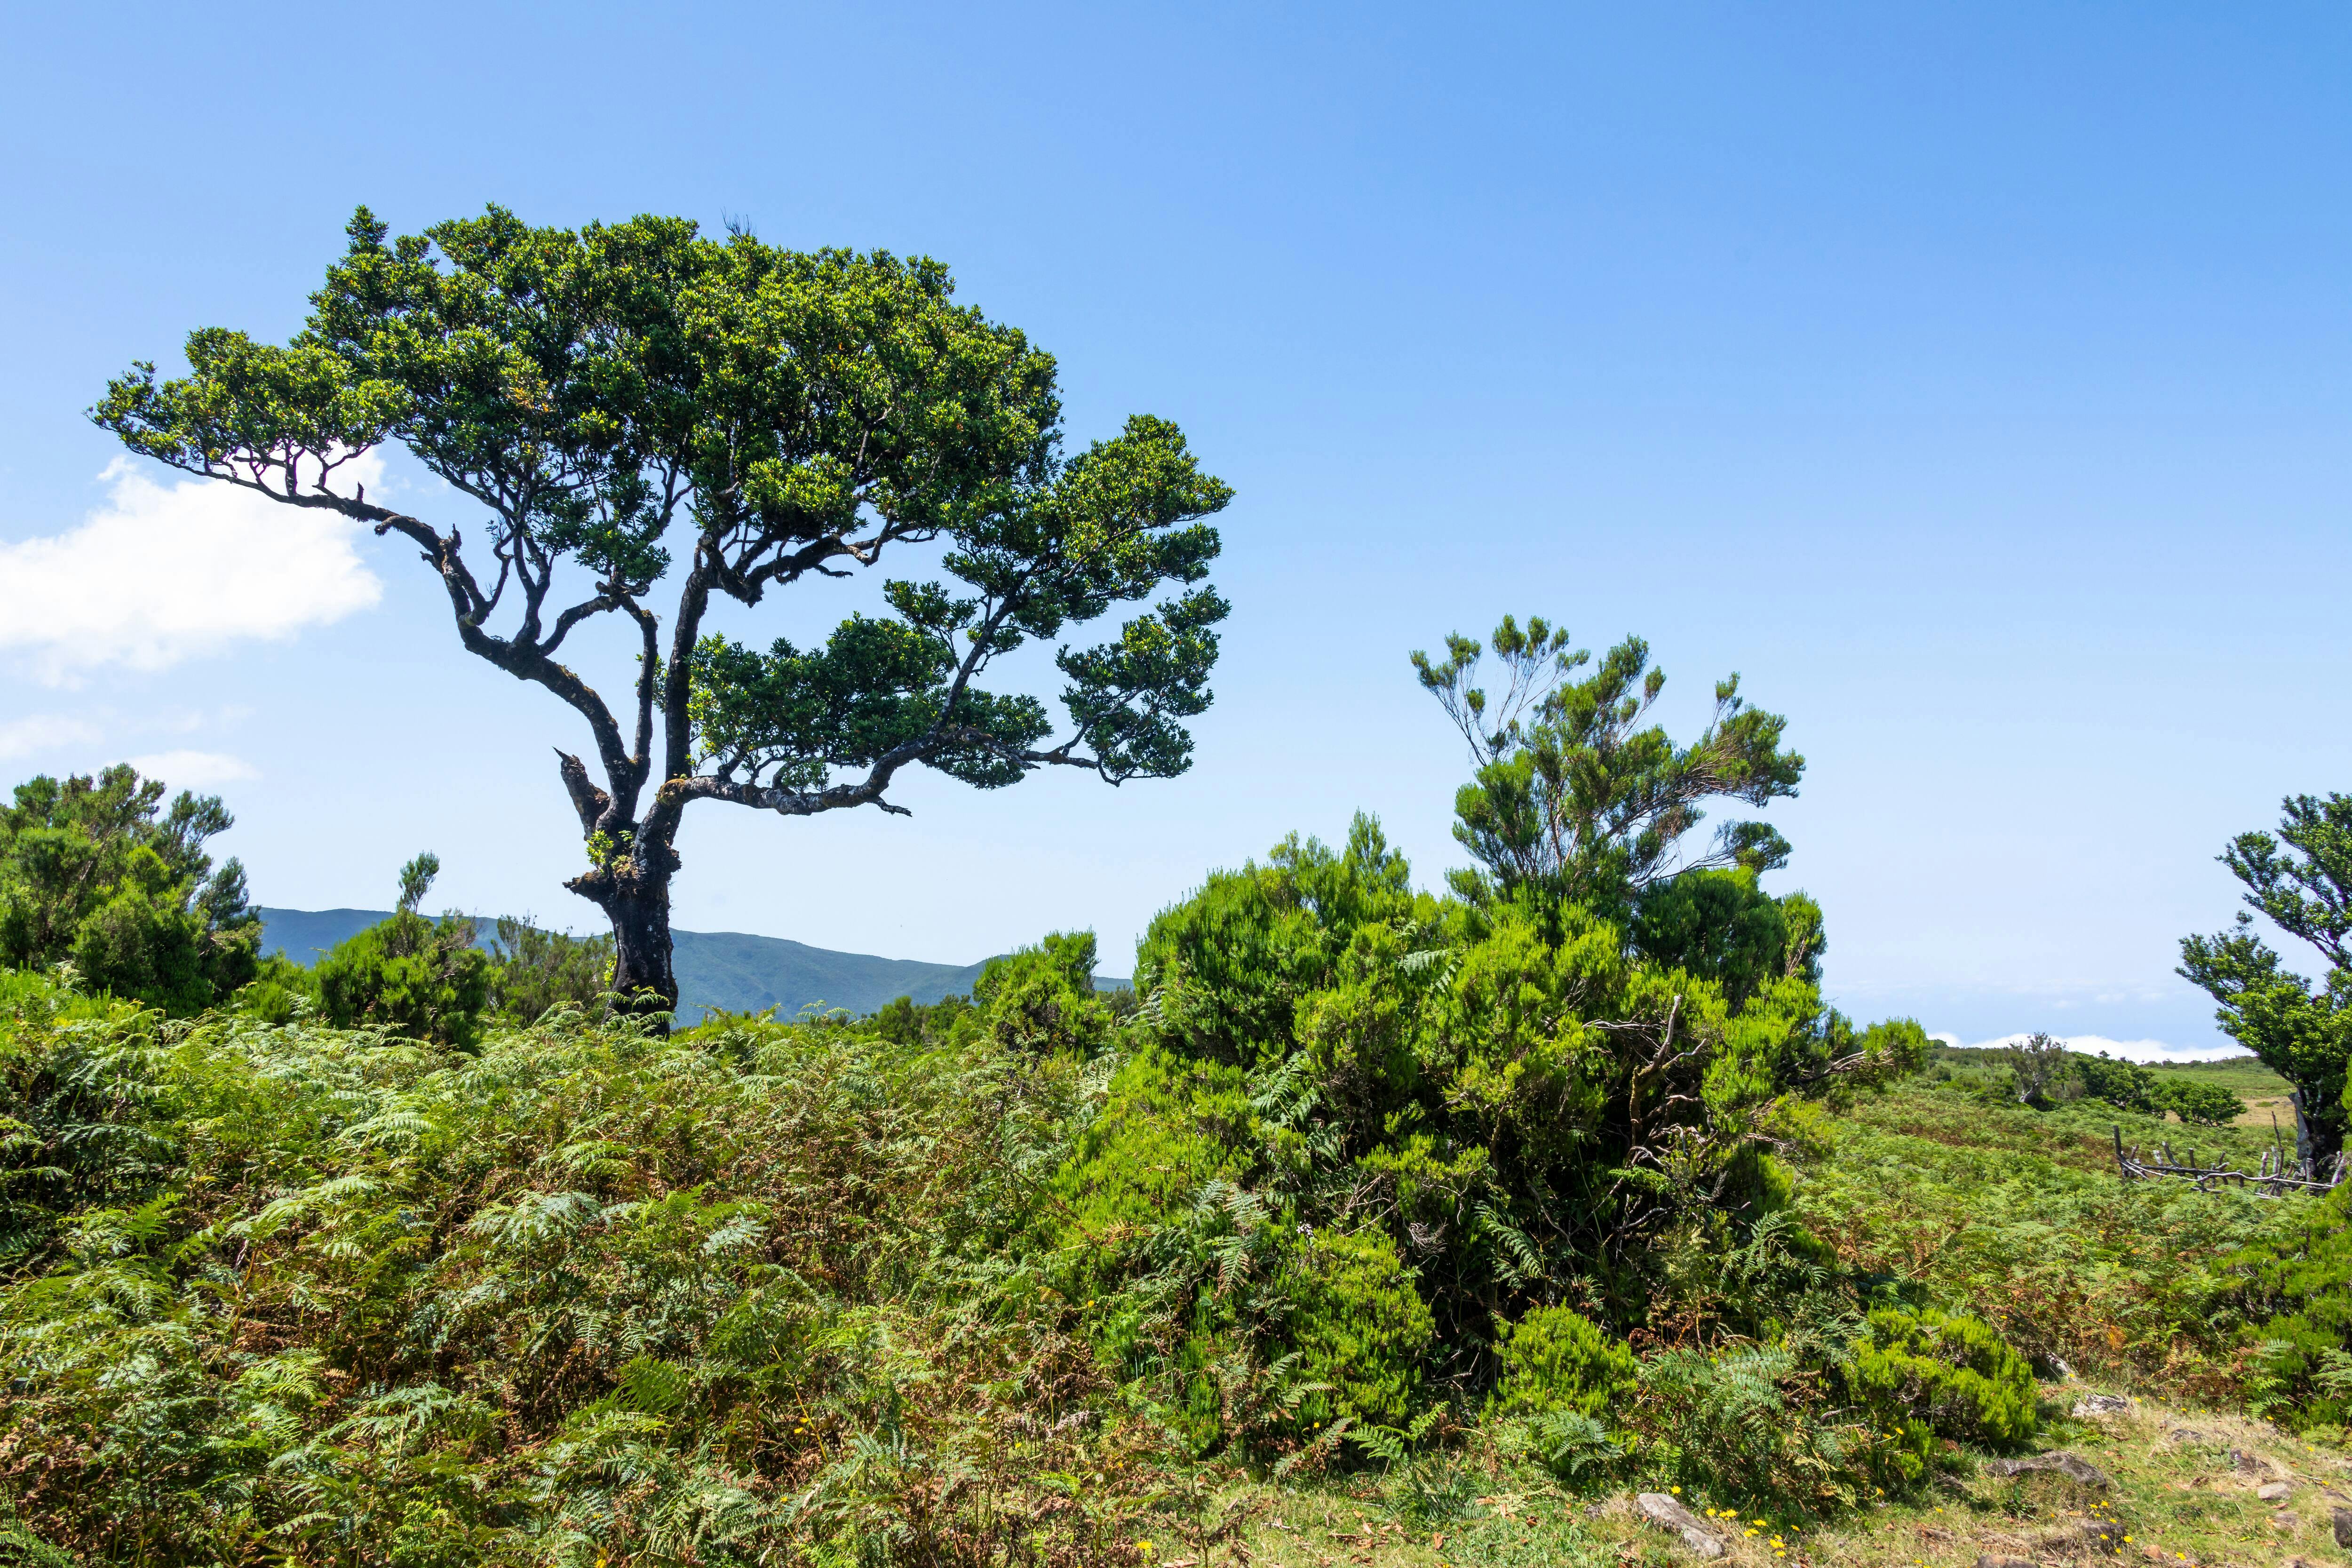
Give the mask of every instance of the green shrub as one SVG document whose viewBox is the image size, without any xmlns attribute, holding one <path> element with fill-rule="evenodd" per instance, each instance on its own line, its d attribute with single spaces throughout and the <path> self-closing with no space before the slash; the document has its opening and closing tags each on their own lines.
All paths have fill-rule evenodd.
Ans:
<svg viewBox="0 0 2352 1568">
<path fill-rule="evenodd" d="M 989 962 L 973 985 L 972 1004 L 992 1038 L 1007 1047 L 1036 1053 L 1067 1049 L 1093 1056 L 1107 1047 L 1112 1021 L 1111 1007 L 1093 984 L 1097 943 L 1092 932 L 1050 933 L 1038 944 Z"/>
<path fill-rule="evenodd" d="M 2133 1063 L 2100 1056 L 2077 1055 L 2073 1064 L 2087 1097 L 2103 1100 L 2120 1109 L 2140 1113 L 2158 1112 L 2164 1090 L 2152 1072 Z"/>
<path fill-rule="evenodd" d="M 1505 1330 L 1496 1350 L 1502 1371 L 1486 1406 L 1491 1414 L 1507 1416 L 1569 1412 L 1598 1419 L 1637 1386 L 1638 1367 L 1631 1349 L 1570 1308 L 1554 1306 L 1534 1308 Z"/>
<path fill-rule="evenodd" d="M 1249 1069 L 1255 1116 L 1192 1120 L 1189 1131 L 1227 1142 L 1234 1173 L 1301 1223 L 1352 1230 L 1364 1192 L 1385 1194 L 1391 1240 L 1411 1250 L 1444 1342 L 1482 1335 L 1493 1321 L 1557 1294 L 1550 1282 L 1582 1277 L 1601 1285 L 1601 1311 L 1633 1322 L 1647 1310 L 1649 1243 L 1686 1215 L 1778 1202 L 1759 1152 L 1769 1110 L 1800 1097 L 1833 1102 L 1904 1073 L 1924 1057 L 1926 1036 L 1908 1020 L 1860 1031 L 1823 1003 L 1810 967 L 1822 933 L 1809 902 L 1763 900 L 1739 874 L 1694 884 L 1688 895 L 1645 894 L 1677 962 L 1736 971 L 1737 997 L 1713 979 L 1643 957 L 1618 924 L 1580 906 L 1498 899 L 1479 909 L 1412 892 L 1408 867 L 1370 818 L 1358 817 L 1342 849 L 1293 837 L 1259 863 L 1213 875 L 1199 893 L 1156 917 L 1139 949 L 1136 1037 L 1168 1054 Z"/>
<path fill-rule="evenodd" d="M 473 922 L 461 917 L 434 921 L 405 909 L 340 942 L 320 962 L 315 973 L 322 1013 L 338 1027 L 370 1025 L 412 1039 L 463 1049 L 472 1049 L 479 1041 L 482 1018 L 491 1001 L 493 963 L 476 944 Z"/>
<path fill-rule="evenodd" d="M 506 1021 L 520 1026 L 530 1026 L 553 1007 L 568 1005 L 587 1009 L 598 1007 L 610 991 L 615 941 L 609 932 L 581 938 L 540 927 L 530 920 L 501 917 L 495 925 L 498 957 L 491 973 L 491 1005 Z"/>
<path fill-rule="evenodd" d="M 2242 1281 L 2237 1295 L 2259 1350 L 2256 1379 L 2249 1401 L 2272 1418 L 2300 1428 L 2352 1425 L 2352 1385 L 2331 1372 L 2352 1349 L 2352 1185 L 2343 1185 L 2316 1201 L 2291 1200 L 2279 1235 L 2233 1254 L 2227 1264 Z"/>
<path fill-rule="evenodd" d="M 1857 1343 L 1846 1376 L 1855 1396 L 1880 1415 L 1918 1417 L 1939 1435 L 1962 1441 L 2000 1446 L 2014 1444 L 2032 1435 L 2038 1426 L 2037 1397 L 2031 1367 L 1991 1326 L 1976 1318 L 1924 1308 L 1916 1311 L 1881 1307 L 1868 1313 L 1866 1337 Z"/>
<path fill-rule="evenodd" d="M 1820 907 L 1801 892 L 1778 899 L 1761 890 L 1752 869 L 1697 869 L 1653 883 L 1633 900 L 1628 932 L 1633 948 L 1649 961 L 1717 982 L 1733 1005 L 1742 1004 L 1769 980 L 1795 973 L 1817 983 L 1823 949 Z"/>
<path fill-rule="evenodd" d="M 1420 1394 L 1422 1362 L 1434 1337 L 1433 1320 L 1391 1242 L 1377 1232 L 1328 1233 L 1316 1234 L 1291 1253 L 1283 1281 L 1291 1313 L 1287 1329 L 1305 1378 L 1331 1385 L 1329 1393 L 1308 1396 L 1301 1411 L 1318 1421 L 1346 1416 L 1364 1424 L 1402 1427 L 1410 1420 Z"/>
<path fill-rule="evenodd" d="M 2216 1126 L 2231 1124 L 2245 1113 L 2247 1105 L 2235 1092 L 2221 1085 L 2177 1076 L 2163 1082 L 2159 1090 L 2160 1104 L 2189 1124 Z"/>
<path fill-rule="evenodd" d="M 215 870 L 202 846 L 234 823 L 219 798 L 182 793 L 164 807 L 165 784 L 120 764 L 94 776 L 36 777 L 16 787 L 12 805 L 0 807 L 0 963 L 45 969 L 70 959 L 85 986 L 184 1016 L 196 1013 L 247 984 L 256 973 L 259 917 L 247 904 L 244 868 L 233 858 Z"/>
<path fill-rule="evenodd" d="M 929 1005 L 919 1005 L 905 994 L 887 1003 L 861 1023 L 862 1027 L 880 1037 L 902 1046 L 935 1046 L 966 1043 L 977 1034 L 976 1014 L 968 997 L 952 994 Z"/>
<path fill-rule="evenodd" d="M 1640 1363 L 1641 1394 L 1633 1416 L 1643 1439 L 1637 1458 L 1658 1479 L 1674 1479 L 1696 1494 L 1746 1500 L 1749 1505 L 1817 1511 L 1825 1504 L 1857 1502 L 1871 1478 L 1869 1436 L 1822 1424 L 1809 1377 L 1785 1346 L 1750 1346 L 1713 1352 L 1690 1348 L 1663 1352 Z"/>
</svg>

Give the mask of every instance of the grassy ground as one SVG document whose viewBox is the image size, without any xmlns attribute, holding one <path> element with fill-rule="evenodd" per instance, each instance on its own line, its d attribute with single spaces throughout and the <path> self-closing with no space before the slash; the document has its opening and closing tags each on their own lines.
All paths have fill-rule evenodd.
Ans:
<svg viewBox="0 0 2352 1568">
<path fill-rule="evenodd" d="M 1985 1555 L 2048 1563 L 2105 1555 L 2085 1533 L 2104 1534 L 2123 1562 L 2245 1568 L 2343 1562 L 2332 1532 L 2332 1510 L 2352 1506 L 2352 1460 L 2254 1421 L 2138 1402 L 2118 1417 L 2072 1419 L 2064 1414 L 2093 1384 L 2046 1384 L 2047 1447 L 2078 1455 L 2111 1480 L 2104 1489 L 2046 1472 L 2006 1479 L 1983 1472 L 1946 1477 L 1916 1498 L 1817 1525 L 1741 1513 L 1720 1524 L 1730 1549 L 1726 1561 L 1749 1568 L 1968 1567 Z M 1203 1502 L 1199 1531 L 1165 1532 L 1143 1554 L 1167 1568 L 1232 1563 L 1268 1568 L 1318 1568 L 1343 1563 L 1389 1568 L 1502 1568 L 1696 1562 L 1694 1555 L 1639 1514 L 1629 1493 L 1591 1502 L 1544 1490 L 1512 1493 L 1473 1461 L 1464 1468 L 1460 1517 L 1434 1521 L 1394 1481 L 1318 1489 L 1234 1487 Z M 1683 1499 L 1696 1512 L 1721 1511 L 1728 1500 Z M 2263 1500 L 2256 1489 L 2282 1482 L 2290 1489 L 2284 1500 Z M 1219 1519 L 1240 1527 L 1216 1540 Z"/>
<path fill-rule="evenodd" d="M 2267 1130 L 2189 1128 L 2088 1101 L 2043 1112 L 1982 1099 L 1961 1083 L 1914 1080 L 1826 1122 L 1822 1146 L 1798 1166 L 1797 1207 L 1849 1268 L 1927 1283 L 1940 1300 L 1988 1318 L 2049 1373 L 2065 1366 L 2174 1398 L 2220 1403 L 2236 1397 L 2242 1344 L 2229 1303 L 2235 1280 L 2224 1260 L 2279 1227 L 2306 1198 L 2269 1199 L 2233 1188 L 2206 1193 L 2183 1181 L 2121 1182 L 2114 1160 L 2115 1135 L 2145 1147 L 2163 1138 L 2251 1167 L 2267 1142 Z"/>
</svg>

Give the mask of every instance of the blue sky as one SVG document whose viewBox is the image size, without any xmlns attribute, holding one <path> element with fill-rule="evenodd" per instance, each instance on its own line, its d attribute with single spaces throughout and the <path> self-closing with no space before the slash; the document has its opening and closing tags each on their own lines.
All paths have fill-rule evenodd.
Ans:
<svg viewBox="0 0 2352 1568">
<path fill-rule="evenodd" d="M 1355 808 L 1375 811 L 1430 881 L 1460 858 L 1446 831 L 1465 759 L 1404 656 L 1513 610 L 1563 619 L 1589 647 L 1641 632 L 1669 673 L 1669 725 L 1694 729 L 1714 677 L 1735 668 L 1811 761 L 1802 797 L 1773 811 L 1798 850 L 1787 873 L 1828 908 L 1830 991 L 1858 1016 L 1903 1013 L 1971 1042 L 2034 1028 L 2198 1051 L 2219 1044 L 2202 999 L 2170 973 L 2179 935 L 2227 923 L 2234 889 L 2212 855 L 2289 793 L 2352 785 L 2342 605 L 2352 484 L 2352 12 L 2315 6 L 1646 7 L 549 6 L 379 8 L 53 7 L 16 17 L 0 76 L 0 281 L 12 332 L 0 393 L 0 766 L 20 775 L 141 756 L 227 795 L 259 899 L 297 907 L 387 903 L 400 860 L 436 848 L 449 901 L 582 924 L 594 913 L 558 886 L 578 863 L 549 748 L 580 741 L 556 706 L 462 655 L 413 554 L 126 468 L 80 414 L 109 376 L 205 323 L 286 335 L 360 201 L 404 230 L 500 201 L 538 223 L 675 212 L 789 245 L 882 247 L 948 260 L 962 295 L 1059 355 L 1074 437 L 1108 434 L 1132 410 L 1170 416 L 1237 491 L 1217 580 L 1236 607 L 1192 774 L 1120 790 L 1055 777 L 987 795 L 921 782 L 913 816 L 782 821 L 709 806 L 686 830 L 677 922 L 959 963 L 1065 926 L 1094 926 L 1116 970 L 1153 910 L 1294 829 L 1337 837 Z M 811 594 L 740 629 L 807 638 L 858 599 Z M 394 455 L 381 480 L 422 511 L 447 501 Z"/>
</svg>

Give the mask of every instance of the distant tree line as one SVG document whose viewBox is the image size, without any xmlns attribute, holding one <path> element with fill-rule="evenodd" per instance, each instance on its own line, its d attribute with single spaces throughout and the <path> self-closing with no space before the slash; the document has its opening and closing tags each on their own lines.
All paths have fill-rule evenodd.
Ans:
<svg viewBox="0 0 2352 1568">
<path fill-rule="evenodd" d="M 2128 1061 L 2071 1050 L 2061 1038 L 2037 1032 L 1999 1052 L 1997 1058 L 2004 1069 L 2003 1092 L 2017 1103 L 2041 1109 L 2088 1100 L 2101 1100 L 2126 1111 L 2160 1116 L 2168 1110 L 2192 1125 L 2224 1125 L 2246 1113 L 2243 1099 L 2224 1086 L 2156 1071 Z"/>
</svg>

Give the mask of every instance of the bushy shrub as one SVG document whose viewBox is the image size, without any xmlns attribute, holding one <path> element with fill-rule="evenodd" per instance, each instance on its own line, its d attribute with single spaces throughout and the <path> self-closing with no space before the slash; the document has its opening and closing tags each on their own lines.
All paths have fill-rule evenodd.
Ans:
<svg viewBox="0 0 2352 1568">
<path fill-rule="evenodd" d="M 1036 1053 L 1067 1049 L 1093 1056 L 1107 1047 L 1113 1020 L 1112 1008 L 1093 984 L 1097 946 L 1093 932 L 1050 933 L 1039 944 L 989 962 L 973 986 L 972 1004 L 992 1037 L 1004 1046 Z"/>
<path fill-rule="evenodd" d="M 2214 1126 L 2231 1124 L 2247 1111 L 2246 1104 L 2241 1097 L 2224 1086 L 2176 1075 L 2160 1083 L 2160 1105 L 2177 1114 L 2185 1124 Z"/>
<path fill-rule="evenodd" d="M 2274 1237 L 2233 1254 L 2226 1263 L 2241 1282 L 2236 1295 L 2251 1328 L 2256 1375 L 2251 1402 L 2264 1415 L 2299 1427 L 2352 1425 L 2352 1381 L 2338 1370 L 2352 1349 L 2352 1184 L 2315 1200 L 2295 1201 Z"/>
<path fill-rule="evenodd" d="M 909 995 L 894 998 L 861 1023 L 861 1027 L 898 1045 L 935 1047 L 971 1040 L 977 1035 L 976 1015 L 968 997 L 952 994 L 931 1005 L 917 1005 Z"/>
<path fill-rule="evenodd" d="M 1358 818 L 1342 850 L 1293 838 L 1261 864 L 1213 875 L 1200 893 L 1157 917 L 1139 951 L 1139 1032 L 1165 1051 L 1255 1068 L 1260 1121 L 1224 1123 L 1244 1180 L 1264 1184 L 1307 1223 L 1330 1225 L 1365 1182 L 1394 1196 L 1391 1238 L 1425 1271 L 1443 1337 L 1481 1332 L 1498 1301 L 1507 1310 L 1535 1283 L 1617 1263 L 1640 1237 L 1692 1207 L 1735 1213 L 1749 1202 L 1766 1108 L 1790 1095 L 1827 1096 L 1907 1070 L 1924 1056 L 1925 1036 L 1907 1021 L 1862 1033 L 1826 1007 L 1804 974 L 1776 973 L 1736 1006 L 1712 981 L 1642 960 L 1616 926 L 1579 907 L 1496 901 L 1482 910 L 1412 892 L 1406 865 L 1368 818 Z"/>
<path fill-rule="evenodd" d="M 324 1016 L 337 1026 L 369 1026 L 419 1041 L 466 1050 L 478 1045 L 483 1016 L 492 1000 L 497 965 L 478 946 L 475 921 L 454 913 L 432 921 L 416 911 L 441 868 L 437 857 L 426 851 L 402 867 L 394 914 L 341 942 L 324 957 L 311 975 Z"/>
<path fill-rule="evenodd" d="M 2042 1109 L 2082 1099 L 2085 1087 L 2076 1064 L 2080 1058 L 2068 1051 L 2059 1038 L 2038 1031 L 2004 1049 L 2000 1055 L 2009 1068 L 2009 1089 L 2017 1102 Z"/>
<path fill-rule="evenodd" d="M 1288 1308 L 1287 1331 L 1307 1380 L 1329 1384 L 1329 1392 L 1309 1395 L 1300 1413 L 1316 1422 L 1345 1416 L 1364 1424 L 1402 1428 L 1414 1415 L 1421 1387 L 1423 1362 L 1434 1335 L 1433 1321 L 1390 1239 L 1376 1231 L 1317 1234 L 1288 1253 L 1281 1282 Z"/>
<path fill-rule="evenodd" d="M 251 981 L 256 970 L 260 923 L 247 902 L 243 868 L 233 858 L 215 870 L 202 845 L 234 824 L 219 798 L 182 793 L 164 806 L 165 784 L 120 764 L 93 776 L 37 777 L 16 787 L 12 805 L 0 808 L 0 963 L 39 969 L 71 960 L 84 985 L 184 1016 L 198 1012 Z"/>
<path fill-rule="evenodd" d="M 530 920 L 502 916 L 494 925 L 498 955 L 492 968 L 490 1005 L 509 1023 L 528 1026 L 556 1005 L 598 1008 L 610 992 L 615 940 L 609 932 L 580 938 L 538 926 Z"/>
<path fill-rule="evenodd" d="M 1507 1417 L 1566 1412 L 1598 1419 L 1632 1393 L 1637 1384 L 1637 1364 L 1630 1348 L 1571 1309 L 1557 1306 L 1534 1307 L 1506 1328 L 1496 1348 L 1501 1372 L 1486 1405 L 1490 1413 Z"/>
<path fill-rule="evenodd" d="M 1873 1480 L 1871 1434 L 1824 1421 L 1803 1368 L 1785 1347 L 1752 1346 L 1712 1352 L 1693 1348 L 1664 1351 L 1644 1360 L 1640 1366 L 1641 1396 L 1633 1416 L 1642 1436 L 1637 1458 L 1654 1477 L 1675 1479 L 1694 1492 L 1748 1500 L 1751 1506 L 1790 1506 L 1809 1510 L 1859 1500 Z"/>
<path fill-rule="evenodd" d="M 2148 1113 L 2159 1111 L 2162 1089 L 2154 1073 L 2134 1063 L 2102 1056 L 2078 1055 L 2073 1058 L 2073 1065 L 2086 1095 L 2133 1112 Z"/>
<path fill-rule="evenodd" d="M 1735 1006 L 1745 1002 L 1769 981 L 1792 973 L 1818 983 L 1823 949 L 1820 907 L 1801 892 L 1777 899 L 1762 890 L 1752 869 L 1696 870 L 1653 883 L 1633 900 L 1627 931 L 1633 945 L 1646 960 L 1714 981 Z"/>
<path fill-rule="evenodd" d="M 466 1050 L 477 1047 L 492 993 L 493 963 L 476 944 L 473 921 L 460 917 L 434 921 L 405 909 L 340 942 L 320 962 L 314 972 L 322 1014 L 339 1028 L 368 1025 L 413 1039 Z"/>
<path fill-rule="evenodd" d="M 1866 1337 L 1856 1344 L 1845 1375 L 1853 1396 L 1884 1416 L 1918 1418 L 1941 1436 L 1971 1443 L 2008 1446 L 2030 1437 L 2038 1426 L 2037 1394 L 2030 1364 L 1989 1324 L 1973 1317 L 1946 1313 L 1928 1306 L 1915 1310 L 1883 1306 L 1868 1313 Z"/>
</svg>

